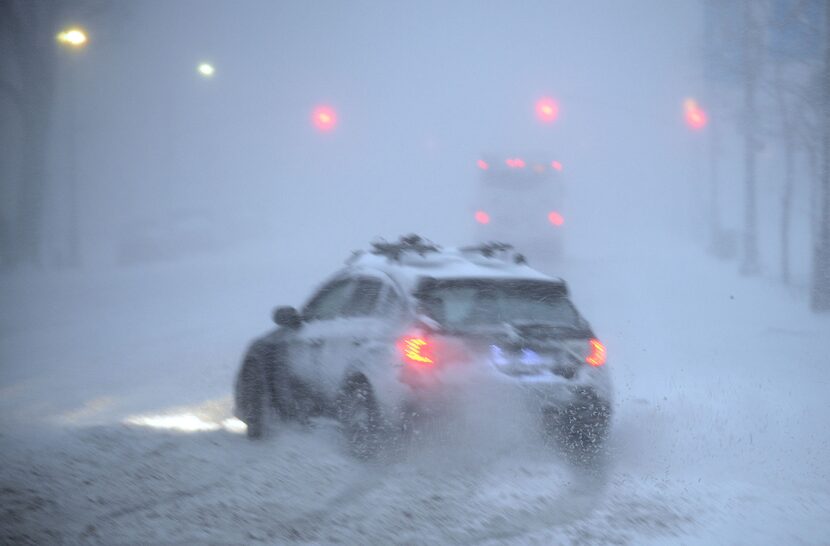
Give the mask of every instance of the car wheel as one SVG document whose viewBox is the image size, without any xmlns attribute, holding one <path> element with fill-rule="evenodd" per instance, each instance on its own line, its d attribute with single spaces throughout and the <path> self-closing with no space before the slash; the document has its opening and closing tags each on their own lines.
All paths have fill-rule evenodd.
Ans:
<svg viewBox="0 0 830 546">
<path fill-rule="evenodd" d="M 258 358 L 253 355 L 249 355 L 244 362 L 242 376 L 243 399 L 241 420 L 247 425 L 246 435 L 249 439 L 261 439 L 266 433 L 268 417 L 270 413 L 269 398 L 264 371 Z"/>
<path fill-rule="evenodd" d="M 568 456 L 579 461 L 592 462 L 602 451 L 607 435 L 610 419 L 610 411 L 607 405 L 603 403 L 592 393 L 582 393 L 580 401 L 563 409 L 550 408 L 545 412 L 544 421 L 546 437 L 555 440 Z"/>
<path fill-rule="evenodd" d="M 338 398 L 337 405 L 338 420 L 340 421 L 346 443 L 351 453 L 361 459 L 369 459 L 376 455 L 380 448 L 381 442 L 381 417 L 378 405 L 371 387 L 367 380 L 362 377 L 356 377 L 349 380 L 343 388 Z"/>
</svg>

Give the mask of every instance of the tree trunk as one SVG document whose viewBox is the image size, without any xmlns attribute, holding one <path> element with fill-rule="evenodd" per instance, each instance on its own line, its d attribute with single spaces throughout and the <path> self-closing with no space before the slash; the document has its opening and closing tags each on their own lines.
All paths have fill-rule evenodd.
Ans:
<svg viewBox="0 0 830 546">
<path fill-rule="evenodd" d="M 814 248 L 813 265 L 813 274 L 811 296 L 811 308 L 815 311 L 830 312 L 830 7 L 825 5 L 825 54 L 823 72 L 823 137 L 821 153 L 822 169 L 819 195 L 820 203 L 819 221 Z"/>
<path fill-rule="evenodd" d="M 759 55 L 758 25 L 753 12 L 753 0 L 744 0 L 744 17 L 745 21 L 744 40 L 744 99 L 745 103 L 744 120 L 744 165 L 745 197 L 743 257 L 740 269 L 741 273 L 747 275 L 756 275 L 759 271 L 757 238 L 756 158 L 757 141 L 755 96 L 758 73 Z"/>
<path fill-rule="evenodd" d="M 785 137 L 785 176 L 784 185 L 781 198 L 781 223 L 780 227 L 781 247 L 781 278 L 784 283 L 788 284 L 790 280 L 790 234 L 792 206 L 794 187 L 794 157 L 795 153 L 792 134 L 788 133 Z"/>
<path fill-rule="evenodd" d="M 721 236 L 722 238 L 719 205 L 719 161 L 720 151 L 719 130 L 717 126 L 719 120 L 710 126 L 709 135 L 709 169 L 710 187 L 709 206 L 710 250 L 717 257 L 721 257 L 719 250 L 722 247 Z"/>
<path fill-rule="evenodd" d="M 782 72 L 782 67 L 779 63 L 775 68 L 775 91 L 784 142 L 785 161 L 784 178 L 781 193 L 780 253 L 780 272 L 782 281 L 787 285 L 790 280 L 790 236 L 791 214 L 794 188 L 795 144 L 795 127 L 796 123 L 793 118 L 793 108 L 790 108 L 785 91 L 785 76 Z"/>
</svg>

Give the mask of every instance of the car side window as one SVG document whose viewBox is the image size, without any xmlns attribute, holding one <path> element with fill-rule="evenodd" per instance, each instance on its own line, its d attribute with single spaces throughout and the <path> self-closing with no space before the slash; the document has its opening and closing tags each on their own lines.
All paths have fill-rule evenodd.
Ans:
<svg viewBox="0 0 830 546">
<path fill-rule="evenodd" d="M 353 292 L 354 285 L 349 279 L 340 279 L 332 282 L 322 287 L 306 306 L 303 312 L 303 316 L 305 320 L 328 320 L 333 319 L 339 316 L 344 316 L 348 311 L 348 304 Z"/>
<path fill-rule="evenodd" d="M 376 315 L 393 320 L 400 319 L 404 313 L 404 302 L 397 292 L 392 286 L 387 284 L 380 299 L 380 302 L 376 310 Z"/>
<path fill-rule="evenodd" d="M 355 288 L 345 310 L 346 315 L 355 317 L 372 315 L 376 307 L 383 285 L 380 280 L 372 278 L 358 278 L 355 283 Z"/>
</svg>

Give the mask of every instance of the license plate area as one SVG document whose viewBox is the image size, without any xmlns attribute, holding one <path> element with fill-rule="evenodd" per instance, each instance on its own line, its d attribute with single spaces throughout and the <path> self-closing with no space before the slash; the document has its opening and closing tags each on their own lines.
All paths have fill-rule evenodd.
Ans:
<svg viewBox="0 0 830 546">
<path fill-rule="evenodd" d="M 510 348 L 497 345 L 490 345 L 490 360 L 495 367 L 504 373 L 511 375 L 536 375 L 542 373 L 551 371 L 557 368 L 558 364 L 556 356 L 552 354 L 539 352 L 535 350 L 523 347 L 516 347 Z"/>
<path fill-rule="evenodd" d="M 513 376 L 524 376 L 555 375 L 567 379 L 572 379 L 576 374 L 577 368 L 559 351 L 541 351 L 523 347 L 507 347 L 496 345 L 490 345 L 490 359 L 493 366 L 502 373 Z"/>
</svg>

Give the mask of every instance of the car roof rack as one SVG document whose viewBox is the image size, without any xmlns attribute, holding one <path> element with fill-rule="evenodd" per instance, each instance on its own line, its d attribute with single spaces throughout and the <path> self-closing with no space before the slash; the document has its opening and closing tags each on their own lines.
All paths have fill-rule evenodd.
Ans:
<svg viewBox="0 0 830 546">
<path fill-rule="evenodd" d="M 376 255 L 384 256 L 390 260 L 399 261 L 402 255 L 409 252 L 424 256 L 428 253 L 437 253 L 441 251 L 440 247 L 416 234 L 409 234 L 399 238 L 398 242 L 388 242 L 382 239 L 371 243 L 372 248 L 370 252 Z"/>
<path fill-rule="evenodd" d="M 515 251 L 513 245 L 501 242 L 491 241 L 480 245 L 470 246 L 460 248 L 461 251 L 467 253 L 476 253 L 486 258 L 503 257 L 512 253 L 510 257 L 515 264 L 528 264 L 524 255 Z"/>
<path fill-rule="evenodd" d="M 388 242 L 382 238 L 371 243 L 371 248 L 368 252 L 363 250 L 357 250 L 345 261 L 348 266 L 356 263 L 368 254 L 383 257 L 390 261 L 400 263 L 406 255 L 416 255 L 423 258 L 430 254 L 442 254 L 443 248 L 415 234 L 401 236 L 397 242 Z M 463 247 L 459 248 L 451 254 L 467 261 L 476 261 L 476 256 L 488 260 L 495 259 L 505 264 L 512 263 L 519 265 L 526 265 L 527 261 L 524 255 L 515 251 L 513 245 L 502 242 L 492 241 L 483 244 Z"/>
</svg>

